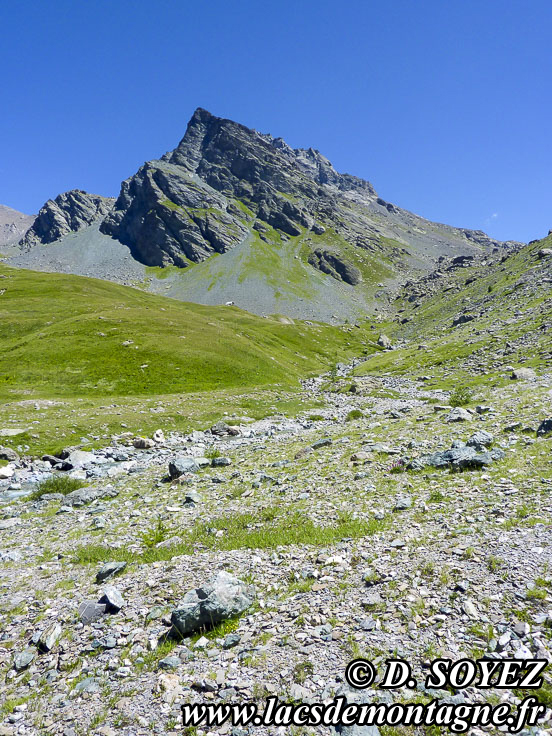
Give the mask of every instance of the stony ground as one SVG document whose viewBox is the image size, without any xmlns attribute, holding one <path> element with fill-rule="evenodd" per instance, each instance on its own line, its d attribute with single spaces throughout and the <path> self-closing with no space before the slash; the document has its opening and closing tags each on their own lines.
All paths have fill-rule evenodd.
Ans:
<svg viewBox="0 0 552 736">
<path fill-rule="evenodd" d="M 1 734 L 89 734 L 139 736 L 182 732 L 179 715 L 182 702 L 262 701 L 268 694 L 303 702 L 331 699 L 342 685 L 347 661 L 362 655 L 381 665 L 395 654 L 413 663 L 418 689 L 370 693 L 375 700 L 430 700 L 422 685 L 426 663 L 436 657 L 550 657 L 552 613 L 551 530 L 552 436 L 536 436 L 540 421 L 551 416 L 552 373 L 479 392 L 467 406 L 463 421 L 452 421 L 448 392 L 424 390 L 424 383 L 388 376 L 353 378 L 345 371 L 304 383 L 304 396 L 320 398 L 319 412 L 288 419 L 279 415 L 255 422 L 236 418 L 228 421 L 236 435 L 195 432 L 185 437 L 162 425 L 164 437 L 135 449 L 132 436 L 114 437 L 110 446 L 81 457 L 72 471 L 58 471 L 87 483 L 76 496 L 29 499 L 22 494 L 53 471 L 49 461 L 4 461 L 0 515 L 0 668 Z M 255 586 L 257 602 L 239 618 L 179 641 L 168 638 L 171 611 L 188 590 L 198 587 L 222 569 Z M 492 448 L 505 450 L 504 458 L 478 469 L 405 471 L 407 462 L 464 442 L 481 429 L 492 435 Z M 106 585 L 114 586 L 124 599 L 120 610 L 83 624 L 82 603 L 99 601 Z M 468 690 L 436 693 L 455 702 L 517 700 L 522 692 Z M 167 464 L 177 454 L 209 459 L 208 467 L 170 482 Z M 106 562 L 127 562 L 118 574 L 97 585 L 95 576 Z M 552 708 L 552 686 L 548 684 L 537 695 Z M 255 733 L 298 733 L 300 729 L 254 729 Z M 382 729 L 383 734 L 410 732 L 403 729 Z M 542 729 L 552 729 L 552 710 Z"/>
</svg>

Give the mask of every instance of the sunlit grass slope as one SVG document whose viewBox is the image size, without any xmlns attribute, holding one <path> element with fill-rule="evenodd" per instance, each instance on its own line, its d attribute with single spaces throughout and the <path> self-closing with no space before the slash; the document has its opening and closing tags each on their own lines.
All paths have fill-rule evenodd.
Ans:
<svg viewBox="0 0 552 736">
<path fill-rule="evenodd" d="M 285 324 L 277 318 L 261 318 L 232 307 L 211 307 L 179 302 L 103 281 L 67 275 L 39 273 L 0 266 L 0 398 L 35 397 L 170 394 L 213 389 L 260 386 L 270 384 L 293 385 L 301 377 L 324 369 L 334 362 L 370 350 L 374 336 L 368 329 L 303 323 Z"/>
</svg>

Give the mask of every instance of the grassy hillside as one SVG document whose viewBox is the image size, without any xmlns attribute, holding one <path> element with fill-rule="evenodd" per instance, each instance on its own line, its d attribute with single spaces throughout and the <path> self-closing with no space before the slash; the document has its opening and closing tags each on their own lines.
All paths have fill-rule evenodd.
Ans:
<svg viewBox="0 0 552 736">
<path fill-rule="evenodd" d="M 502 382 L 510 380 L 511 367 L 527 366 L 540 371 L 549 370 L 552 360 L 552 257 L 539 258 L 539 250 L 552 247 L 552 235 L 542 240 L 530 244 L 491 264 L 480 264 L 447 272 L 439 281 L 439 287 L 433 292 L 428 288 L 426 295 L 410 301 L 415 288 L 405 289 L 396 306 L 400 312 L 397 319 L 408 320 L 403 324 L 396 323 L 389 332 L 400 349 L 376 355 L 361 366 L 361 373 L 392 372 L 434 378 L 434 385 L 451 388 L 461 380 L 467 383 Z M 454 324 L 462 315 L 469 321 Z"/>
<path fill-rule="evenodd" d="M 208 307 L 177 302 L 106 282 L 67 275 L 45 274 L 0 267 L 0 390 L 0 397 L 33 396 L 72 396 L 157 394 L 273 384 L 293 385 L 302 376 L 324 369 L 334 361 L 370 349 L 372 334 L 366 330 L 305 323 L 288 324 L 277 318 L 259 318 L 232 307 Z"/>
<path fill-rule="evenodd" d="M 0 429 L 19 430 L 15 436 L 0 436 L 0 443 L 35 455 L 73 444 L 104 444 L 111 434 L 126 431 L 147 435 L 159 426 L 186 431 L 204 427 L 226 415 L 260 417 L 280 412 L 291 415 L 312 405 L 303 398 L 297 399 L 298 379 L 330 369 L 336 362 L 374 351 L 378 331 L 367 323 L 358 327 L 299 322 L 278 317 L 262 318 L 233 307 L 210 307 L 184 303 L 103 281 L 59 274 L 46 274 L 0 266 Z"/>
</svg>

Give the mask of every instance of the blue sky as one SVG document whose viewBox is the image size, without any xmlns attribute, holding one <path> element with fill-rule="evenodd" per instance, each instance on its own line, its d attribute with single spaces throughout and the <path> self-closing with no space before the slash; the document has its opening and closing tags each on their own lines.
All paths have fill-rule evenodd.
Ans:
<svg viewBox="0 0 552 736">
<path fill-rule="evenodd" d="M 552 6 L 549 0 L 374 0 L 335 2 L 327 0 L 154 0 L 45 0 L 6 2 L 0 4 L 2 99 L 0 122 L 0 202 L 28 213 L 36 212 L 45 200 L 73 187 L 116 196 L 120 183 L 144 162 L 176 147 L 196 106 L 285 138 L 293 147 L 318 147 L 338 169 L 370 180 L 382 197 L 426 217 L 449 224 L 485 230 L 496 238 L 526 240 L 545 236 L 551 223 Z"/>
</svg>

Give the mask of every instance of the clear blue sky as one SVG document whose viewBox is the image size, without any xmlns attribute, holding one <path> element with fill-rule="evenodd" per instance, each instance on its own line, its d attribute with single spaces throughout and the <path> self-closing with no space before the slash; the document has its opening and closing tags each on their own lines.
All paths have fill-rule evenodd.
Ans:
<svg viewBox="0 0 552 736">
<path fill-rule="evenodd" d="M 370 180 L 382 197 L 428 218 L 460 226 L 483 229 L 498 238 L 524 241 L 545 235 L 551 227 L 552 7 L 550 0 L 260 0 L 5 0 L 0 7 L 1 47 L 0 202 L 31 214 L 47 199 L 73 187 L 116 196 L 121 181 L 133 173 L 141 163 L 176 147 L 196 106 L 260 130 L 284 137 L 293 147 L 318 147 L 338 169 Z"/>
</svg>

